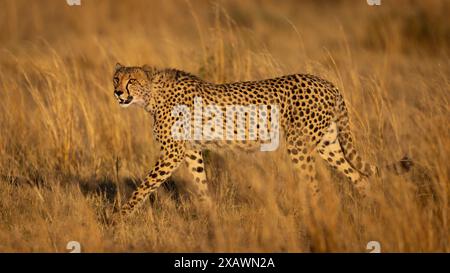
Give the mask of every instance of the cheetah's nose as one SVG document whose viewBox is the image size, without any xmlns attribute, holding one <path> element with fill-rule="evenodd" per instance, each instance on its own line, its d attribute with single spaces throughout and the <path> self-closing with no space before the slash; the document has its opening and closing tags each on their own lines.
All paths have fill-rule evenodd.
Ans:
<svg viewBox="0 0 450 273">
<path fill-rule="evenodd" d="M 114 93 L 117 97 L 120 97 L 124 92 L 120 90 L 115 90 Z"/>
</svg>

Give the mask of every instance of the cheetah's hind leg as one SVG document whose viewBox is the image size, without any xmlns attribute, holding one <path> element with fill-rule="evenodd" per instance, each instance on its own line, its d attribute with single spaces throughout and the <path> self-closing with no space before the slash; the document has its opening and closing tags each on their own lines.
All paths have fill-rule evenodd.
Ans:
<svg viewBox="0 0 450 273">
<path fill-rule="evenodd" d="M 302 135 L 299 129 L 288 130 L 287 137 L 287 149 L 293 163 L 295 169 L 300 178 L 301 182 L 307 185 L 307 189 L 304 193 L 305 195 L 303 199 L 305 205 L 309 205 L 313 207 L 317 204 L 320 197 L 320 190 L 318 182 L 316 178 L 315 158 L 313 154 L 315 147 L 309 140 L 309 136 Z M 309 201 L 311 203 L 306 203 Z"/>
</svg>

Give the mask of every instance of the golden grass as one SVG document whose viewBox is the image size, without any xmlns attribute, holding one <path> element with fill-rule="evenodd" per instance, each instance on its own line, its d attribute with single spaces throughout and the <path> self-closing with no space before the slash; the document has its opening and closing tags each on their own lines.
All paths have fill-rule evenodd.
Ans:
<svg viewBox="0 0 450 273">
<path fill-rule="evenodd" d="M 81 243 L 82 251 L 138 251 L 161 252 L 181 251 L 320 252 L 362 252 L 370 240 L 380 241 L 383 252 L 446 252 L 450 251 L 449 208 L 449 98 L 450 84 L 448 4 L 445 0 L 420 2 L 400 1 L 382 1 L 381 7 L 370 7 L 363 1 L 94 1 L 82 0 L 82 7 L 68 7 L 63 0 L 45 1 L 3 1 L 0 12 L 0 252 L 50 251 L 65 252 L 67 242 L 74 240 Z M 251 154 L 207 152 L 207 173 L 210 178 L 211 192 L 217 206 L 217 215 L 210 216 L 196 209 L 189 196 L 170 187 L 162 188 L 130 219 L 114 228 L 108 227 L 103 220 L 104 211 L 110 211 L 118 195 L 122 203 L 154 162 L 159 150 L 152 139 L 150 118 L 142 109 L 121 109 L 112 95 L 112 67 L 118 61 L 130 65 L 150 64 L 183 69 L 217 82 L 268 78 L 290 73 L 310 73 L 319 75 L 336 83 L 345 95 L 351 114 L 353 131 L 360 151 L 367 159 L 380 165 L 394 161 L 407 152 L 417 164 L 412 172 L 402 176 L 384 175 L 373 179 L 373 205 L 362 205 L 355 201 L 350 184 L 323 164 L 319 164 L 319 179 L 324 191 L 322 206 L 305 215 L 300 206 L 301 181 L 297 181 L 284 151 Z M 182 172 L 171 180 L 182 183 L 184 177 Z"/>
</svg>

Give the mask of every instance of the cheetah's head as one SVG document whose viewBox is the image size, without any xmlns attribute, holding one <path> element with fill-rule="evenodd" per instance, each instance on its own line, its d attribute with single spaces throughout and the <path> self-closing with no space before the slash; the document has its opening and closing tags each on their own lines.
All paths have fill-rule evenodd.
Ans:
<svg viewBox="0 0 450 273">
<path fill-rule="evenodd" d="M 145 106 L 150 86 L 150 82 L 147 76 L 150 68 L 146 66 L 140 67 L 127 67 L 117 63 L 115 67 L 115 70 L 113 78 L 114 91 L 114 95 L 122 107 L 127 107 L 133 104 L 143 106 Z"/>
</svg>

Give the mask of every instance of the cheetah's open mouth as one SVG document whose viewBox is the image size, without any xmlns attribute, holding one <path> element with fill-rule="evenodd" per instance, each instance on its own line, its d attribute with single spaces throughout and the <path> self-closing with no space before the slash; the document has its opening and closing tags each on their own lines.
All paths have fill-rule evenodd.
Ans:
<svg viewBox="0 0 450 273">
<path fill-rule="evenodd" d="M 133 97 L 132 96 L 128 96 L 125 100 L 121 98 L 118 98 L 120 106 L 125 107 L 129 106 L 131 103 L 133 99 Z"/>
</svg>

